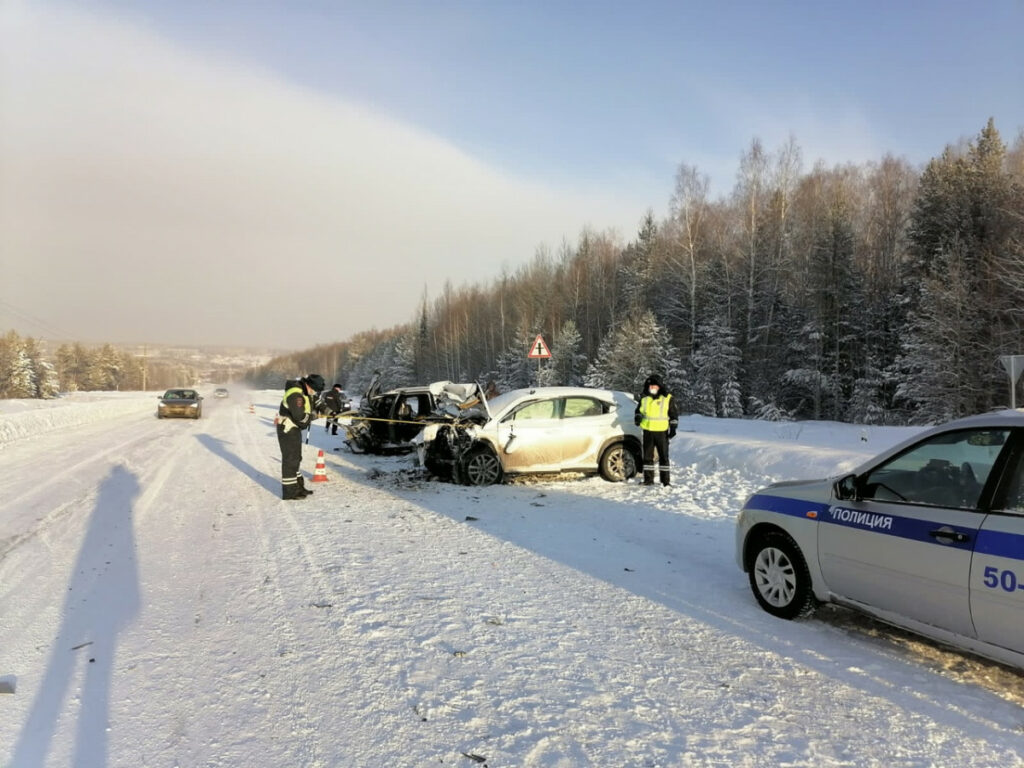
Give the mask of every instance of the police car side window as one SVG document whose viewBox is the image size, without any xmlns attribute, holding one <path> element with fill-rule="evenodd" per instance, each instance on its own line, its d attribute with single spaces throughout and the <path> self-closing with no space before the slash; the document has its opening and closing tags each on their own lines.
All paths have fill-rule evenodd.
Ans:
<svg viewBox="0 0 1024 768">
<path fill-rule="evenodd" d="M 996 500 L 997 508 L 1004 512 L 1020 515 L 1024 515 L 1024 451 L 1018 450 L 1015 456 L 1011 457 L 1007 470 L 1008 480 L 1006 484 L 1004 497 L 1005 501 L 1001 504 Z"/>
<path fill-rule="evenodd" d="M 982 490 L 1008 435 L 1008 430 L 964 430 L 937 435 L 913 447 L 867 474 L 862 481 L 863 497 L 881 501 L 909 503 L 966 509 L 976 508 Z"/>
</svg>

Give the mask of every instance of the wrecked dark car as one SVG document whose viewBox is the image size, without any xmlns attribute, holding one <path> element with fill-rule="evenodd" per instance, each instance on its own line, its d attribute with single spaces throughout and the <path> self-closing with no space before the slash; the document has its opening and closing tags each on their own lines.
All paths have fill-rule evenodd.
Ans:
<svg viewBox="0 0 1024 768">
<path fill-rule="evenodd" d="M 452 420 L 440 408 L 441 403 L 447 404 L 459 399 L 479 398 L 478 384 L 457 384 L 447 381 L 436 382 L 428 385 L 405 387 L 382 392 L 379 375 L 371 383 L 347 429 L 345 444 L 354 452 L 387 455 L 407 453 L 416 449 L 413 440 L 427 424 Z"/>
<path fill-rule="evenodd" d="M 449 417 L 447 423 L 440 416 L 415 438 L 420 463 L 435 477 L 469 485 L 487 485 L 501 482 L 507 476 L 548 473 L 567 473 L 599 474 L 609 482 L 623 482 L 634 476 L 641 465 L 641 431 L 634 423 L 635 399 L 628 393 L 578 387 L 544 387 L 510 391 L 489 399 L 456 403 L 453 409 L 440 402 L 438 410 Z"/>
</svg>

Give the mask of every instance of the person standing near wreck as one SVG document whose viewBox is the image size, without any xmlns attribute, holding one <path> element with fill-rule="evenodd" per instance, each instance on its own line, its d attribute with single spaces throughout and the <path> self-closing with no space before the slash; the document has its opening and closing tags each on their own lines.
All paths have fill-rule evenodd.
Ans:
<svg viewBox="0 0 1024 768">
<path fill-rule="evenodd" d="M 323 390 L 325 383 L 323 377 L 318 374 L 312 374 L 299 379 L 286 381 L 284 394 L 275 423 L 282 457 L 282 500 L 296 500 L 312 495 L 313 491 L 305 488 L 300 468 L 302 453 L 302 430 L 308 428 L 316 415 L 313 409 L 312 404 L 317 394 Z"/>
<path fill-rule="evenodd" d="M 660 480 L 663 486 L 670 486 L 669 440 L 675 436 L 678 422 L 678 411 L 672 395 L 667 390 L 661 377 L 656 374 L 651 374 L 644 383 L 643 392 L 635 411 L 635 424 L 643 430 L 643 485 L 653 485 L 655 472 L 654 453 L 657 452 Z"/>
<path fill-rule="evenodd" d="M 324 406 L 327 410 L 327 415 L 325 427 L 325 431 L 330 431 L 331 435 L 338 435 L 338 424 L 337 417 L 343 410 L 343 402 L 344 392 L 340 383 L 335 383 L 332 388 L 323 394 L 321 399 Z"/>
</svg>

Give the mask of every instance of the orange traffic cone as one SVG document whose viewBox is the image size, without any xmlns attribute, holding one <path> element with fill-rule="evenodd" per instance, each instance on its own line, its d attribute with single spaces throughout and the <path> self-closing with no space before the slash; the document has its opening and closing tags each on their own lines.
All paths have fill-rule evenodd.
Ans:
<svg viewBox="0 0 1024 768">
<path fill-rule="evenodd" d="M 316 464 L 312 479 L 313 482 L 326 482 L 327 480 L 324 456 L 323 450 L 319 450 Z"/>
<path fill-rule="evenodd" d="M 255 414 L 255 411 L 254 406 L 251 402 L 249 405 L 249 411 L 251 414 Z"/>
</svg>

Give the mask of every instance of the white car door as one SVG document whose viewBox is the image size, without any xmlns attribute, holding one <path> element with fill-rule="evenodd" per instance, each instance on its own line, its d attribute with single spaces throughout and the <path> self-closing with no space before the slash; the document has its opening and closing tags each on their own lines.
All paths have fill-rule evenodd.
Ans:
<svg viewBox="0 0 1024 768">
<path fill-rule="evenodd" d="M 971 612 L 969 584 L 973 551 L 985 515 L 976 505 L 1007 434 L 993 436 L 993 430 L 961 430 L 932 436 L 858 477 L 859 500 L 837 501 L 822 514 L 818 531 L 819 562 L 826 584 L 838 596 L 970 637 L 975 635 Z"/>
<path fill-rule="evenodd" d="M 1008 465 L 1006 491 L 1001 493 L 995 510 L 985 518 L 976 542 L 971 574 L 971 602 L 972 616 L 979 640 L 1024 653 L 1024 452 L 1019 445 L 1015 457 Z"/>
<path fill-rule="evenodd" d="M 540 399 L 520 405 L 500 420 L 498 427 L 498 448 L 504 471 L 517 472 L 532 472 L 559 471 L 562 453 L 561 438 L 561 420 L 558 411 L 559 400 L 555 399 Z"/>
<path fill-rule="evenodd" d="M 604 440 L 611 434 L 608 411 L 609 406 L 596 398 L 581 396 L 565 397 L 562 406 L 562 443 L 561 467 L 566 470 L 595 470 L 600 457 L 596 454 Z"/>
<path fill-rule="evenodd" d="M 973 621 L 979 640 L 1024 653 L 1024 511 L 1017 514 L 994 514 L 987 516 L 978 537 L 971 577 L 971 604 Z"/>
</svg>

